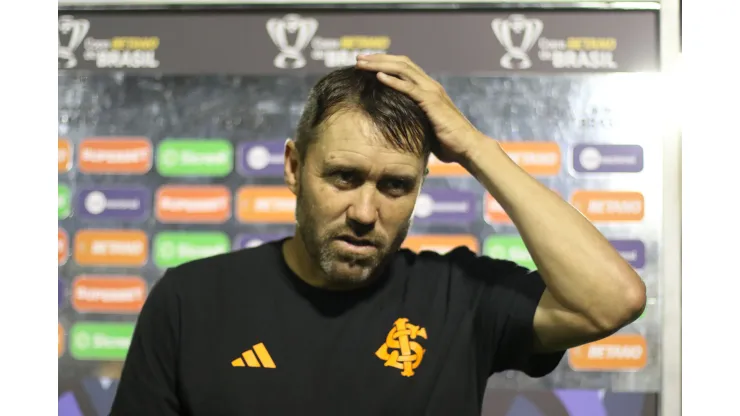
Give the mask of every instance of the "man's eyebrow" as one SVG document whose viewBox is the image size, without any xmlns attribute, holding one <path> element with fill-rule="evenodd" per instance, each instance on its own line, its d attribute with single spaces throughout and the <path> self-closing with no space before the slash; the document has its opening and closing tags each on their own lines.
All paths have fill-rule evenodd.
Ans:
<svg viewBox="0 0 740 416">
<path fill-rule="evenodd" d="M 344 168 L 349 169 L 362 170 L 362 167 L 347 161 L 338 160 L 334 159 L 327 160 L 323 160 L 322 167 L 331 169 L 334 168 Z"/>
<path fill-rule="evenodd" d="M 365 170 L 362 166 L 358 166 L 348 161 L 330 160 L 325 160 L 322 166 L 322 170 L 327 171 L 342 169 L 351 170 L 361 172 L 365 172 Z M 417 175 L 413 173 L 392 171 L 382 172 L 382 177 L 414 182 L 418 179 Z"/>
</svg>

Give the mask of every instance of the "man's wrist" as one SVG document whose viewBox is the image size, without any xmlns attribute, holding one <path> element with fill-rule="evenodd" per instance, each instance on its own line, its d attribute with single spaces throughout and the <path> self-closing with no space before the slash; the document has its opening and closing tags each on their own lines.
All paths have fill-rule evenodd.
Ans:
<svg viewBox="0 0 740 416">
<path fill-rule="evenodd" d="M 483 172 L 492 166 L 498 165 L 503 161 L 510 160 L 497 141 L 480 133 L 470 140 L 471 144 L 470 149 L 464 154 L 460 164 L 472 175 L 477 178 Z"/>
</svg>

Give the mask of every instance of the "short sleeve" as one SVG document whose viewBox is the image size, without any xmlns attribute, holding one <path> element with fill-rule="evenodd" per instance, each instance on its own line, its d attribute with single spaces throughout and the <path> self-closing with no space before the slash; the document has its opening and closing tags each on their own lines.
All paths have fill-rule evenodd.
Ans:
<svg viewBox="0 0 740 416">
<path fill-rule="evenodd" d="M 566 351 L 543 354 L 534 353 L 534 315 L 546 287 L 539 273 L 520 266 L 513 262 L 485 257 L 480 257 L 466 249 L 456 254 L 456 259 L 462 267 L 465 278 L 473 280 L 479 289 L 476 307 L 476 328 L 478 335 L 482 361 L 488 364 L 488 375 L 508 370 L 519 370 L 531 377 L 542 377 L 552 372 L 558 365 Z"/>
<path fill-rule="evenodd" d="M 179 332 L 178 299 L 175 286 L 175 271 L 169 270 L 152 288 L 139 315 L 122 371 L 121 377 L 111 411 L 111 416 L 127 416 L 131 415 L 144 416 L 172 416 L 180 414 L 180 405 L 176 390 Z"/>
</svg>

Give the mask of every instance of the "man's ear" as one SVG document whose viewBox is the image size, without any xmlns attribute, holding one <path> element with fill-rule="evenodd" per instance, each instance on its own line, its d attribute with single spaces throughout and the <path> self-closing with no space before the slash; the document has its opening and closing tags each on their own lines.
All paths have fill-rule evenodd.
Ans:
<svg viewBox="0 0 740 416">
<path fill-rule="evenodd" d="M 298 192 L 298 185 L 300 182 L 300 161 L 301 159 L 294 140 L 286 139 L 284 150 L 284 179 L 288 188 L 290 189 L 293 194 L 297 196 Z"/>
<path fill-rule="evenodd" d="M 429 174 L 429 166 L 428 157 L 424 164 L 422 176 L 421 181 L 420 189 L 424 184 Z"/>
</svg>

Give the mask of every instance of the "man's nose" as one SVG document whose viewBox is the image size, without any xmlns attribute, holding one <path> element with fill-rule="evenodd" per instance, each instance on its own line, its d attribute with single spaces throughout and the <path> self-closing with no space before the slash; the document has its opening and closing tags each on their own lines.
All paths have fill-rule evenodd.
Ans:
<svg viewBox="0 0 740 416">
<path fill-rule="evenodd" d="M 378 208 L 376 200 L 376 188 L 369 186 L 364 186 L 356 190 L 357 194 L 348 210 L 348 219 L 353 222 L 364 225 L 372 225 L 378 220 Z"/>
</svg>

